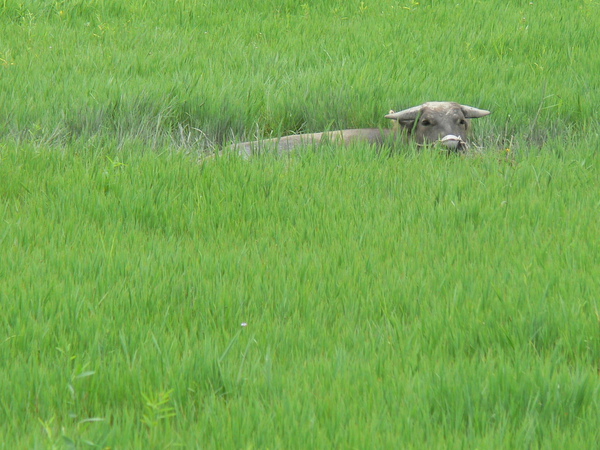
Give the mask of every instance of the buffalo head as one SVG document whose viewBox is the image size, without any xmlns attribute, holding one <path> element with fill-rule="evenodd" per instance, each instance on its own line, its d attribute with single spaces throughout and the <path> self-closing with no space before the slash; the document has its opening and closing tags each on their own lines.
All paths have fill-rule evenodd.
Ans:
<svg viewBox="0 0 600 450">
<path fill-rule="evenodd" d="M 440 143 L 451 150 L 462 150 L 466 148 L 466 142 L 471 118 L 478 118 L 490 114 L 490 111 L 480 109 L 452 102 L 428 102 L 421 105 L 397 112 L 392 111 L 384 117 L 397 121 L 399 127 L 404 130 L 420 145 Z"/>
</svg>

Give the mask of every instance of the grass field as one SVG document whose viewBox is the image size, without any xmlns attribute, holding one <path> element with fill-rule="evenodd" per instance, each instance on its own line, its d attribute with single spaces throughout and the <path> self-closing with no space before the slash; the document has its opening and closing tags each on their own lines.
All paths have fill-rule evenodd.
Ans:
<svg viewBox="0 0 600 450">
<path fill-rule="evenodd" d="M 600 440 L 600 122 L 600 2 L 596 1 L 306 1 L 6 1 L 0 2 L 0 256 L 0 448 L 594 448 Z M 308 148 L 286 157 L 263 155 L 245 162 L 229 155 L 198 163 L 199 157 L 232 140 L 338 128 L 387 126 L 383 114 L 430 100 L 451 100 L 494 111 L 491 116 L 476 120 L 473 141 L 484 149 L 456 158 L 407 145 L 385 156 L 366 146 Z"/>
</svg>

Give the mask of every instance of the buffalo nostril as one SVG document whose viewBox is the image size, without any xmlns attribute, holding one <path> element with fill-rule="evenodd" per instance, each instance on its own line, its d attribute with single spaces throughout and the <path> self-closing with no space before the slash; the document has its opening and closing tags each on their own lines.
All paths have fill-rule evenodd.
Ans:
<svg viewBox="0 0 600 450">
<path fill-rule="evenodd" d="M 453 149 L 458 149 L 464 146 L 465 143 L 460 136 L 456 136 L 450 134 L 445 136 L 439 141 L 448 148 Z"/>
</svg>

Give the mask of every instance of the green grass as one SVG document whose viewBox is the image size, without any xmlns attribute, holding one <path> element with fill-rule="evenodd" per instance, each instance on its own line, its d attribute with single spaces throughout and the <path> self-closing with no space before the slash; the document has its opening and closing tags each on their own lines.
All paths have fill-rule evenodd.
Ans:
<svg viewBox="0 0 600 450">
<path fill-rule="evenodd" d="M 0 341 L 0 441 L 2 448 L 531 448 L 593 448 L 600 439 L 600 311 L 600 202 L 600 163 L 597 119 L 600 3 L 591 1 L 541 3 L 535 2 L 306 2 L 105 2 L 7 1 L 0 3 Z M 198 156 L 233 138 L 350 127 L 386 126 L 382 116 L 391 108 L 409 107 L 430 100 L 455 100 L 495 112 L 476 121 L 475 142 L 487 147 L 463 158 L 405 147 L 387 156 L 365 146 L 309 148 L 282 159 L 266 155 L 245 161 L 227 155 L 197 164 Z"/>
<path fill-rule="evenodd" d="M 593 244 L 598 234 L 598 159 L 592 150 L 576 149 L 562 160 L 552 153 L 512 162 L 497 154 L 474 158 L 449 158 L 432 153 L 380 158 L 367 149 L 310 153 L 288 160 L 261 158 L 248 162 L 224 158 L 199 166 L 180 153 L 145 153 L 135 146 L 116 157 L 102 148 L 60 153 L 8 146 L 2 151 L 3 215 L 1 295 L 5 336 L 1 351 L 6 365 L 1 375 L 4 441 L 25 447 L 51 445 L 64 436 L 81 445 L 86 441 L 118 447 L 176 444 L 223 447 L 388 446 L 430 444 L 434 446 L 586 446 L 598 439 L 598 247 Z"/>
<path fill-rule="evenodd" d="M 19 141 L 33 139 L 45 144 L 68 143 L 79 137 L 116 139 L 141 138 L 154 147 L 188 144 L 195 149 L 237 137 L 274 133 L 385 125 L 384 113 L 432 100 L 455 100 L 494 111 L 494 115 L 482 122 L 482 135 L 502 140 L 516 136 L 539 143 L 550 137 L 572 132 L 597 133 L 598 121 L 591 113 L 600 100 L 600 86 L 595 73 L 598 64 L 600 6 L 597 1 L 555 2 L 550 6 L 527 2 L 402 2 L 383 0 L 368 2 L 245 2 L 187 1 L 116 2 L 108 1 L 5 1 L 0 11 L 3 28 L 0 34 L 0 68 L 2 76 L 0 133 Z"/>
</svg>

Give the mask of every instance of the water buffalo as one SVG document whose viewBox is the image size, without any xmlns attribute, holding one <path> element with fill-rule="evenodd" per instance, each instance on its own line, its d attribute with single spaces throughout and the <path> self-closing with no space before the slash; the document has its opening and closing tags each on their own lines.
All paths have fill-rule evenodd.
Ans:
<svg viewBox="0 0 600 450">
<path fill-rule="evenodd" d="M 278 138 L 233 144 L 231 148 L 238 152 L 242 157 L 248 157 L 264 149 L 275 149 L 280 152 L 288 151 L 303 145 L 313 145 L 322 142 L 339 142 L 345 144 L 357 141 L 361 141 L 374 144 L 391 143 L 398 139 L 405 140 L 410 137 L 419 145 L 439 144 L 451 150 L 458 151 L 465 149 L 471 118 L 478 118 L 490 114 L 490 111 L 480 109 L 452 102 L 427 102 L 427 103 L 397 112 L 392 111 L 384 117 L 397 122 L 392 129 L 384 129 L 374 128 L 339 130 L 319 133 L 291 135 Z"/>
</svg>

